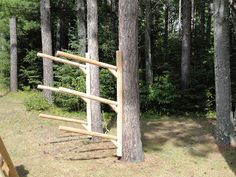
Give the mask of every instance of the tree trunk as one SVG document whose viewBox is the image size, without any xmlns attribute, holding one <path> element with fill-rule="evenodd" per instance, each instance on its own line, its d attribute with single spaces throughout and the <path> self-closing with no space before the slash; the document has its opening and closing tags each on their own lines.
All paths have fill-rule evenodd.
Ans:
<svg viewBox="0 0 236 177">
<path fill-rule="evenodd" d="M 10 91 L 15 92 L 16 92 L 18 87 L 17 70 L 17 39 L 16 22 L 16 17 L 11 17 L 10 20 L 10 63 L 11 67 L 10 72 Z"/>
<path fill-rule="evenodd" d="M 200 9 L 201 7 L 200 11 L 201 15 L 200 14 L 201 28 L 201 38 L 203 43 L 205 40 L 205 0 L 201 0 L 201 2 Z"/>
<path fill-rule="evenodd" d="M 85 7 L 84 0 L 77 0 L 77 26 L 78 42 L 80 47 L 79 50 L 79 54 L 83 56 L 85 56 L 86 50 L 86 24 Z"/>
<path fill-rule="evenodd" d="M 235 34 L 236 32 L 236 1 L 234 1 L 236 0 L 232 1 L 231 6 L 232 17 L 232 21 L 234 28 Z"/>
<path fill-rule="evenodd" d="M 182 24 L 182 0 L 179 0 L 179 17 L 178 21 L 179 25 L 179 35 L 181 38 Z"/>
<path fill-rule="evenodd" d="M 146 21 L 145 38 L 145 64 L 146 80 L 147 84 L 149 84 L 149 85 L 153 83 L 153 78 L 152 61 L 151 44 L 151 29 L 150 25 L 151 21 L 150 12 L 151 1 L 150 0 L 146 0 Z"/>
<path fill-rule="evenodd" d="M 97 0 L 88 0 L 87 3 L 87 27 L 88 47 L 88 53 L 90 58 L 96 60 L 98 60 L 98 25 L 97 4 Z M 101 106 L 99 102 L 95 101 L 91 101 L 91 122 L 92 120 L 91 130 L 97 132 L 102 132 L 101 110 Z M 91 87 L 90 94 L 93 95 L 99 96 L 99 70 L 98 66 L 90 65 L 91 81 Z"/>
<path fill-rule="evenodd" d="M 181 67 L 181 79 L 182 87 L 183 89 L 187 89 L 189 87 L 190 77 L 189 78 L 190 72 L 190 68 L 191 50 L 191 1 L 187 0 L 183 0 L 183 8 L 182 12 L 183 16 L 182 29 L 182 48 Z"/>
<path fill-rule="evenodd" d="M 209 0 L 208 3 L 208 10 L 207 23 L 206 36 L 206 40 L 208 47 L 208 49 L 211 45 L 211 36 L 212 22 L 212 15 L 211 4 L 211 0 Z"/>
<path fill-rule="evenodd" d="M 168 57 L 168 46 L 169 30 L 169 5 L 166 5 L 165 8 L 165 22 L 164 37 L 164 51 L 165 51 L 164 55 L 164 59 L 165 61 Z"/>
<path fill-rule="evenodd" d="M 123 152 L 122 161 L 137 162 L 143 161 L 143 157 L 141 137 L 140 129 L 139 114 L 140 116 L 139 98 L 138 59 L 138 0 L 119 0 L 119 48 L 122 52 L 123 64 L 123 122 Z"/>
<path fill-rule="evenodd" d="M 42 46 L 42 52 L 49 55 L 52 55 L 52 42 L 51 25 L 50 4 L 50 0 L 41 0 L 40 3 L 41 21 L 41 28 Z M 51 60 L 43 59 L 43 79 L 44 85 L 48 86 L 52 86 L 53 84 L 53 73 L 52 62 Z M 43 93 L 44 96 L 50 104 L 51 103 L 53 102 L 52 96 L 52 92 L 47 90 L 44 90 Z"/>
<path fill-rule="evenodd" d="M 215 54 L 215 74 L 216 96 L 216 111 L 217 117 L 216 132 L 216 140 L 219 145 L 228 146 L 230 145 L 230 140 L 234 139 L 234 133 L 233 124 L 231 118 L 232 103 L 231 100 L 231 90 L 230 67 L 230 54 L 229 31 L 229 19 L 228 21 L 229 13 L 229 7 L 228 1 L 222 0 L 214 0 L 214 34 L 215 40 L 214 39 Z"/>
</svg>

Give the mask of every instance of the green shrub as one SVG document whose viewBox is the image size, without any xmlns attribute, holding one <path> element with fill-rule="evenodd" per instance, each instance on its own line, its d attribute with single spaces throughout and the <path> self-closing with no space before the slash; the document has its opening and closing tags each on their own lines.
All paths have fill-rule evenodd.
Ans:
<svg viewBox="0 0 236 177">
<path fill-rule="evenodd" d="M 177 93 L 177 90 L 175 86 L 171 81 L 169 72 L 163 75 L 155 78 L 153 84 L 148 86 L 143 82 L 140 83 L 140 92 L 141 110 L 144 111 L 155 111 L 161 113 L 167 113 L 173 111 L 173 107 L 172 109 L 171 107 L 179 96 Z"/>
<path fill-rule="evenodd" d="M 41 93 L 37 92 L 29 92 L 29 96 L 24 100 L 24 105 L 26 106 L 26 110 L 29 111 L 34 111 L 32 110 L 38 111 L 47 110 L 49 109 L 51 105 L 41 96 Z"/>
</svg>

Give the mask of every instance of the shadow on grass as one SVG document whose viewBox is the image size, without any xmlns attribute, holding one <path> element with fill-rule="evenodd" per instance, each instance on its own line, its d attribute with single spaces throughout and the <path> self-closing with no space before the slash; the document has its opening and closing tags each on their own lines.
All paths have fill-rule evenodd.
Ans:
<svg viewBox="0 0 236 177">
<path fill-rule="evenodd" d="M 7 96 L 10 92 L 11 91 L 8 91 L 0 95 L 0 98 Z"/>
<path fill-rule="evenodd" d="M 16 166 L 17 174 L 18 172 L 19 177 L 27 177 L 29 173 L 29 171 L 25 169 L 25 166 L 23 165 L 18 165 L 20 166 Z"/>
<path fill-rule="evenodd" d="M 231 170 L 236 174 L 236 149 L 219 149 L 215 142 L 214 136 L 215 120 L 207 120 L 203 118 L 193 119 L 179 119 L 177 118 L 175 119 L 148 121 L 142 122 L 142 132 L 144 151 L 147 152 L 160 152 L 166 148 L 181 147 L 185 150 L 192 156 L 206 158 L 208 157 L 210 153 L 221 153 Z"/>
</svg>

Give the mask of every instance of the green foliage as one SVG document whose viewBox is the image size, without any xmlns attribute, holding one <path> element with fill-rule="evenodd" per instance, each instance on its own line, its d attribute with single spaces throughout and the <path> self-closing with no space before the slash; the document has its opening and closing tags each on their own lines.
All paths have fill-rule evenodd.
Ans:
<svg viewBox="0 0 236 177">
<path fill-rule="evenodd" d="M 54 65 L 55 77 L 55 86 L 58 87 L 64 87 L 73 89 L 78 91 L 85 92 L 85 77 L 83 73 L 77 68 L 72 67 L 67 65 L 57 64 Z M 55 104 L 58 106 L 70 111 L 81 111 L 85 110 L 85 103 L 79 98 L 75 96 L 60 93 L 56 93 L 54 94 Z"/>
<path fill-rule="evenodd" d="M 51 105 L 43 98 L 40 92 L 28 92 L 29 94 L 25 100 L 24 99 L 24 104 L 26 108 L 27 111 L 34 111 L 32 110 L 39 111 L 44 111 L 49 109 Z"/>
<path fill-rule="evenodd" d="M 32 88 L 36 88 L 38 84 L 41 84 L 42 78 L 42 62 L 38 59 L 37 54 L 37 52 L 32 50 L 33 51 L 28 51 L 27 50 L 26 55 L 23 59 L 23 63 L 20 67 L 19 74 L 20 87 L 22 88 L 26 85 L 31 87 Z"/>
<path fill-rule="evenodd" d="M 171 105 L 173 105 L 175 100 L 180 96 L 177 93 L 176 87 L 175 87 L 170 78 L 170 77 L 169 73 L 167 73 L 163 75 L 155 78 L 154 82 L 152 85 L 148 86 L 141 82 L 140 94 L 141 100 L 141 108 L 144 112 L 150 110 L 158 112 L 163 113 L 171 112 Z"/>
</svg>

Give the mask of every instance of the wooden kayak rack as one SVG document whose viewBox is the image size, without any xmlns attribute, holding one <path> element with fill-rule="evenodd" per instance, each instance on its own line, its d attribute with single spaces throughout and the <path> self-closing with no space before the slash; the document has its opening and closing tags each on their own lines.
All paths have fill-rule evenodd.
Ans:
<svg viewBox="0 0 236 177">
<path fill-rule="evenodd" d="M 42 85 L 38 85 L 38 89 L 70 94 L 77 96 L 83 99 L 86 103 L 87 121 L 80 120 L 63 117 L 52 115 L 40 114 L 39 117 L 42 118 L 61 121 L 81 124 L 86 130 L 79 129 L 70 127 L 59 126 L 59 130 L 63 130 L 63 131 L 76 133 L 86 135 L 98 137 L 107 139 L 114 143 L 117 148 L 117 156 L 122 158 L 122 129 L 123 111 L 122 76 L 122 56 L 120 51 L 116 51 L 116 66 L 109 64 L 90 59 L 88 53 L 86 53 L 86 57 L 82 57 L 77 55 L 75 55 L 60 51 L 56 52 L 56 57 L 38 52 L 37 56 L 46 59 L 77 67 L 82 70 L 82 71 L 86 76 L 86 93 L 85 93 L 70 89 L 61 87 L 57 88 L 49 86 Z M 90 94 L 90 78 L 92 77 L 90 71 L 90 65 L 95 65 L 107 69 L 114 75 L 117 80 L 117 99 L 116 101 L 103 98 Z M 115 136 L 91 131 L 92 118 L 91 120 L 91 99 L 102 103 L 107 104 L 117 113 L 117 135 Z M 58 58 L 60 57 L 68 58 L 66 59 Z"/>
<path fill-rule="evenodd" d="M 16 170 L 10 157 L 2 140 L 0 136 L 0 177 L 19 177 Z"/>
</svg>

